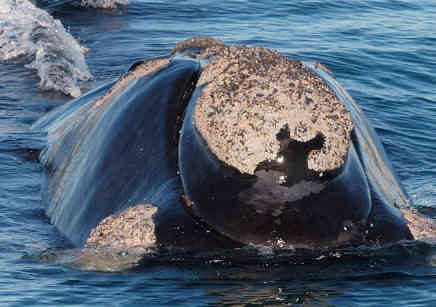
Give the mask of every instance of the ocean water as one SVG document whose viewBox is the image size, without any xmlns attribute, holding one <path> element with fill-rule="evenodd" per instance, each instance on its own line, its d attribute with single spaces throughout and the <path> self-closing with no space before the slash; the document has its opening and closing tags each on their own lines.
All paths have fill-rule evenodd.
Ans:
<svg viewBox="0 0 436 307">
<path fill-rule="evenodd" d="M 138 60 L 168 54 L 177 41 L 197 35 L 207 35 L 220 38 L 230 44 L 260 45 L 275 49 L 288 56 L 307 61 L 318 61 L 328 66 L 364 111 L 380 136 L 402 182 L 416 205 L 436 210 L 436 4 L 433 0 L 394 0 L 220 1 L 148 1 L 144 0 L 116 1 L 81 1 L 41 10 L 26 0 L 0 0 L 0 301 L 0 305 L 17 306 L 47 305 L 162 306 L 251 306 L 256 305 L 279 306 L 295 305 L 316 306 L 436 306 L 436 245 L 428 243 L 408 242 L 374 250 L 344 251 L 309 259 L 268 250 L 246 251 L 236 258 L 225 255 L 172 255 L 162 258 L 149 257 L 139 267 L 112 273 L 86 270 L 54 257 L 36 257 L 49 251 L 66 249 L 68 244 L 45 217 L 40 195 L 41 169 L 32 150 L 44 147 L 44 135 L 29 131 L 30 125 L 48 111 L 87 91 L 119 76 Z"/>
</svg>

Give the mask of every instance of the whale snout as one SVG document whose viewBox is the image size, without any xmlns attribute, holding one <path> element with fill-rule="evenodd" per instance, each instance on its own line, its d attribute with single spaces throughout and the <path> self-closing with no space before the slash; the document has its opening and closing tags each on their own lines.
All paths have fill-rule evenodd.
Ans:
<svg viewBox="0 0 436 307">
<path fill-rule="evenodd" d="M 348 220 L 357 224 L 367 218 L 371 205 L 368 185 L 357 155 L 352 147 L 351 134 L 354 126 L 349 111 L 322 79 L 302 63 L 285 57 L 274 51 L 258 47 L 239 47 L 219 45 L 205 50 L 201 56 L 212 59 L 202 71 L 186 112 L 179 143 L 179 166 L 185 197 L 189 202 L 188 210 L 212 227 L 235 240 L 247 243 L 270 245 L 283 244 L 288 247 L 318 247 L 323 244 L 329 245 L 343 237 L 343 221 Z M 332 229 L 326 234 L 320 234 L 319 227 Z M 351 180 L 350 175 L 355 182 L 354 187 L 347 186 L 346 180 Z"/>
</svg>

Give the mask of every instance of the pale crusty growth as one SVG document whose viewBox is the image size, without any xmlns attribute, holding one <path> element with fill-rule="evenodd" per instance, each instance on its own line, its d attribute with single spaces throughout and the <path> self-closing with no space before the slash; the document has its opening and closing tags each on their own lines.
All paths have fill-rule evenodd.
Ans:
<svg viewBox="0 0 436 307">
<path fill-rule="evenodd" d="M 188 49 L 196 49 L 207 48 L 218 45 L 224 46 L 224 42 L 221 40 L 206 36 L 197 36 L 199 37 L 195 37 L 187 39 L 177 43 L 175 47 L 175 48 L 172 49 L 171 53 L 172 55 L 176 53 L 177 52 L 182 52 Z"/>
<path fill-rule="evenodd" d="M 157 59 L 145 60 L 144 62 L 138 65 L 131 71 L 120 79 L 105 95 L 99 98 L 95 101 L 95 105 L 99 105 L 103 103 L 108 97 L 114 94 L 118 90 L 124 87 L 128 81 L 134 79 L 138 79 L 152 73 L 156 71 L 162 67 L 168 65 L 171 59 L 165 58 L 159 58 Z"/>
<path fill-rule="evenodd" d="M 260 47 L 232 46 L 217 45 L 203 51 L 201 55 L 208 59 L 216 57 L 202 73 L 197 86 L 204 85 L 195 109 L 194 120 L 196 127 L 213 152 L 219 159 L 245 173 L 252 174 L 261 161 L 277 159 L 280 143 L 277 139 L 277 135 L 281 129 L 287 126 L 290 138 L 300 142 L 307 142 L 320 133 L 325 137 L 322 149 L 310 151 L 308 159 L 308 168 L 318 172 L 334 170 L 342 166 L 349 147 L 350 135 L 353 125 L 349 112 L 325 82 L 298 61 L 289 59 L 272 50 Z"/>
<path fill-rule="evenodd" d="M 409 229 L 413 236 L 415 240 L 422 240 L 428 238 L 436 238 L 436 220 L 432 219 L 421 214 L 417 212 L 413 211 L 413 209 L 402 208 L 401 211 L 403 215 L 408 222 Z"/>
<path fill-rule="evenodd" d="M 157 211 L 157 207 L 149 204 L 138 204 L 138 205 L 130 207 L 125 210 L 118 215 L 113 215 L 109 216 L 103 220 L 92 230 L 85 243 L 85 247 L 109 247 L 119 249 L 128 249 L 137 246 L 148 247 L 152 245 L 156 242 L 155 231 L 155 226 L 151 216 Z"/>
</svg>

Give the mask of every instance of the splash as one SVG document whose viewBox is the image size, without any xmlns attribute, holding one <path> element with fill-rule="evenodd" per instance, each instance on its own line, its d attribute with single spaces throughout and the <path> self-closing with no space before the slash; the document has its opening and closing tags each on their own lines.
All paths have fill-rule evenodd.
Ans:
<svg viewBox="0 0 436 307">
<path fill-rule="evenodd" d="M 79 81 L 86 81 L 92 78 L 87 66 L 84 55 L 88 49 L 81 46 L 65 29 L 59 20 L 55 20 L 47 12 L 36 7 L 29 0 L 0 0 L 0 63 L 23 63 L 28 68 L 35 69 L 40 79 L 39 87 L 44 90 L 56 90 L 68 95 L 75 97 L 82 95 L 78 85 Z"/>
<path fill-rule="evenodd" d="M 120 5 L 127 5 L 129 2 L 129 0 L 82 0 L 81 3 L 82 6 L 97 8 L 115 9 L 116 8 Z"/>
</svg>

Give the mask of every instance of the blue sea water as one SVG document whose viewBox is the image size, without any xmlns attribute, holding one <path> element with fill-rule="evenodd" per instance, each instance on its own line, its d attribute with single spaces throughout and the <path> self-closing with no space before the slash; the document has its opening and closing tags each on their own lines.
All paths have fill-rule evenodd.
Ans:
<svg viewBox="0 0 436 307">
<path fill-rule="evenodd" d="M 168 54 L 177 41 L 197 35 L 207 35 L 220 38 L 230 44 L 260 45 L 275 49 L 288 56 L 308 61 L 318 61 L 328 66 L 340 82 L 362 108 L 380 136 L 400 178 L 415 204 L 436 209 L 436 2 L 432 0 L 386 0 L 228 1 L 161 1 L 131 0 L 129 4 L 115 9 L 88 8 L 76 5 L 65 5 L 48 10 L 82 46 L 88 49 L 84 57 L 93 80 L 76 82 L 83 92 L 116 78 L 138 60 Z M 285 305 L 326 306 L 436 306 L 436 246 L 424 243 L 414 243 L 398 245 L 375 252 L 342 254 L 315 261 L 270 255 L 271 261 L 256 262 L 253 254 L 239 261 L 222 257 L 209 259 L 190 257 L 169 258 L 165 261 L 149 261 L 136 269 L 115 273 L 107 273 L 88 271 L 54 262 L 37 261 L 33 255 L 67 244 L 45 217 L 40 195 L 41 169 L 26 149 L 43 147 L 44 136 L 29 131 L 29 126 L 49 110 L 72 99 L 61 91 L 41 90 L 39 73 L 26 65 L 34 59 L 26 58 L 0 61 L 0 304 L 13 306 L 52 305 L 77 305 L 222 306 Z M 10 0 L 0 0 L 0 15 L 3 8 Z"/>
</svg>

